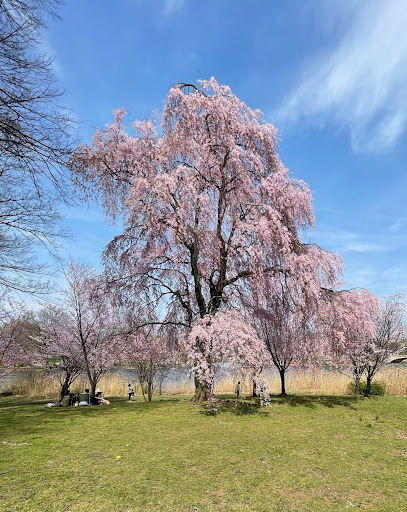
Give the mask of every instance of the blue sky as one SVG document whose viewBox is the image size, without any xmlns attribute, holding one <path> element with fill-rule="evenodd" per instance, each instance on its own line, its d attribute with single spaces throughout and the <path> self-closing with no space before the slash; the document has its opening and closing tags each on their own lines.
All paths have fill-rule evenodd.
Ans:
<svg viewBox="0 0 407 512">
<path fill-rule="evenodd" d="M 82 140 L 89 143 L 94 127 L 101 127 L 112 119 L 112 110 L 122 106 L 129 112 L 128 120 L 142 118 L 161 106 L 170 86 L 178 82 L 190 82 L 213 76 L 221 83 L 229 85 L 235 94 L 253 108 L 261 108 L 267 121 L 276 125 L 280 132 L 280 156 L 294 177 L 305 180 L 313 190 L 316 225 L 312 238 L 324 248 L 342 253 L 345 263 L 346 287 L 366 287 L 379 296 L 407 289 L 406 237 L 407 213 L 405 208 L 407 185 L 407 9 L 404 1 L 302 0 L 266 1 L 230 0 L 197 2 L 193 0 L 118 0 L 111 2 L 96 0 L 67 0 L 60 10 L 62 21 L 50 20 L 43 47 L 55 57 L 54 67 L 61 86 L 66 91 L 62 101 L 71 108 L 79 122 Z M 95 204 L 89 209 L 63 207 L 64 223 L 77 239 L 67 243 L 61 252 L 100 265 L 101 250 L 121 228 L 107 225 Z"/>
</svg>

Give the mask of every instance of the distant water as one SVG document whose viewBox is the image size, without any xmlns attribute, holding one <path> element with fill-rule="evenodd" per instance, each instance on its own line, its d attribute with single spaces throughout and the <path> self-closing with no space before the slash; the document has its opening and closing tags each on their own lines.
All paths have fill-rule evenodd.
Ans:
<svg viewBox="0 0 407 512">
<path fill-rule="evenodd" d="M 192 385 L 194 381 L 193 376 L 189 376 L 189 369 L 185 367 L 177 367 L 170 370 L 163 381 L 163 390 L 168 386 L 179 385 Z M 5 391 L 8 387 L 10 381 L 23 380 L 32 376 L 33 372 L 40 372 L 42 371 L 28 368 L 22 368 L 0 378 L 0 392 Z M 220 380 L 224 377 L 230 377 L 237 380 L 242 377 L 237 372 L 230 369 L 227 365 L 223 365 L 218 373 L 216 380 Z M 120 375 L 123 379 L 123 380 L 131 382 L 135 380 L 135 371 L 130 369 L 116 369 L 111 371 L 111 373 Z M 276 374 L 277 369 L 273 367 L 265 369 L 266 377 L 267 379 Z M 395 369 L 400 368 L 406 368 L 407 363 L 398 363 L 396 364 L 385 365 Z M 293 376 L 298 370 L 293 368 L 288 371 L 288 376 Z"/>
<path fill-rule="evenodd" d="M 189 371 L 188 368 L 176 367 L 178 368 L 170 369 L 163 381 L 163 387 L 173 384 L 189 384 L 193 383 L 193 377 L 188 375 Z M 41 373 L 41 369 L 21 368 L 0 378 L 0 393 L 7 389 L 11 381 L 17 381 L 26 379 L 32 377 L 33 373 Z M 130 382 L 135 380 L 135 370 L 128 369 L 115 369 L 108 373 L 120 375 L 123 379 Z"/>
<path fill-rule="evenodd" d="M 164 387 L 170 384 L 188 384 L 193 382 L 193 376 L 188 376 L 189 372 L 188 368 L 175 368 L 170 370 L 166 376 L 163 381 L 163 387 Z M 117 369 L 112 371 L 113 374 L 117 374 L 125 378 L 123 380 L 134 380 L 135 370 Z"/>
<path fill-rule="evenodd" d="M 169 370 L 163 381 L 163 388 L 174 385 L 192 385 L 195 379 L 189 373 L 189 369 L 185 367 L 177 367 Z M 7 375 L 0 379 L 0 392 L 6 390 L 11 380 L 12 381 L 24 380 L 33 375 L 33 372 L 40 373 L 41 369 L 21 368 Z M 123 379 L 123 380 L 131 382 L 135 380 L 135 370 L 127 369 L 114 369 L 109 373 L 120 375 Z M 225 376 L 240 379 L 239 375 L 228 368 L 227 365 L 223 365 L 218 372 L 217 380 Z M 275 369 L 271 369 L 266 372 L 272 374 Z"/>
</svg>

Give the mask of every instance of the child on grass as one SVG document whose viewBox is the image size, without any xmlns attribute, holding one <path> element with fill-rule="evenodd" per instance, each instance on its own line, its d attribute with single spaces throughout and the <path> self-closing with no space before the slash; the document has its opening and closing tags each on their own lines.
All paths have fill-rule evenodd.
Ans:
<svg viewBox="0 0 407 512">
<path fill-rule="evenodd" d="M 238 382 L 235 389 L 236 397 L 237 398 L 241 397 L 240 396 L 240 381 L 238 381 Z"/>
</svg>

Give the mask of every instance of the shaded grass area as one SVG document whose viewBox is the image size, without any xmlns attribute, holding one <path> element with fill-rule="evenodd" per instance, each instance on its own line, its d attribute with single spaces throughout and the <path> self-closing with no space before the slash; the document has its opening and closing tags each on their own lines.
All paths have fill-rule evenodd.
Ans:
<svg viewBox="0 0 407 512">
<path fill-rule="evenodd" d="M 174 398 L 146 403 L 113 399 L 110 406 L 66 409 L 46 409 L 43 402 L 4 397 L 0 399 L 0 510 L 33 512 L 224 511 L 347 511 L 356 510 L 383 511 L 407 511 L 407 398 L 386 396 L 370 399 L 341 396 L 304 396 L 272 397 L 269 408 L 260 408 L 258 402 L 249 400 L 237 401 L 225 394 L 216 403 L 217 414 L 208 413 L 205 407 L 193 405 L 189 399 Z"/>
</svg>

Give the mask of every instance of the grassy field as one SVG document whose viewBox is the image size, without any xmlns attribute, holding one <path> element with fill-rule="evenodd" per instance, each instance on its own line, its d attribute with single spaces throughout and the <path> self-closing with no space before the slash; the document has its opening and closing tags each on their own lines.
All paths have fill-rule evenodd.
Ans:
<svg viewBox="0 0 407 512">
<path fill-rule="evenodd" d="M 368 399 L 342 396 L 298 396 L 284 398 L 272 397 L 270 407 L 262 408 L 248 400 L 238 402 L 223 396 L 216 415 L 209 414 L 203 406 L 193 405 L 189 399 L 171 398 L 149 404 L 139 401 L 129 403 L 122 399 L 113 399 L 109 407 L 45 409 L 43 401 L 4 397 L 0 399 L 0 510 L 33 512 L 220 511 L 339 511 L 362 510 L 379 512 L 407 510 L 407 398 L 388 396 Z"/>
</svg>

